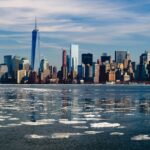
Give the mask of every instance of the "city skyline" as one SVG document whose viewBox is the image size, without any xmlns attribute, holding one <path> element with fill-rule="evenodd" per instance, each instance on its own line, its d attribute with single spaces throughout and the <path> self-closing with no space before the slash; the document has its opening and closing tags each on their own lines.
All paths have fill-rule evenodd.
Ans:
<svg viewBox="0 0 150 150">
<path fill-rule="evenodd" d="M 150 45 L 149 46 L 150 32 L 150 23 L 149 18 L 150 14 L 149 8 L 150 2 L 145 0 L 146 1 L 133 1 L 131 2 L 127 0 L 125 1 L 116 0 L 112 2 L 109 0 L 107 2 L 103 0 L 99 1 L 95 0 L 91 2 L 92 1 L 86 0 L 80 1 L 66 0 L 60 1 L 56 0 L 51 2 L 47 0 L 43 1 L 39 0 L 33 1 L 6 0 L 8 1 L 0 1 L 0 13 L 2 14 L 0 24 L 0 62 L 4 61 L 3 60 L 3 56 L 9 54 L 14 55 L 25 56 L 30 58 L 31 48 L 31 32 L 33 28 L 34 24 L 34 17 L 37 16 L 41 37 L 41 55 L 46 56 L 49 62 L 53 65 L 61 64 L 61 61 L 56 62 L 55 58 L 61 58 L 61 49 L 63 48 L 69 51 L 71 43 L 75 43 L 79 44 L 80 48 L 80 57 L 82 53 L 94 53 L 94 60 L 104 52 L 106 52 L 110 55 L 114 56 L 114 51 L 119 50 L 123 50 L 128 51 L 132 54 L 133 60 L 138 62 L 139 58 L 139 54 L 146 50 L 149 51 Z"/>
</svg>

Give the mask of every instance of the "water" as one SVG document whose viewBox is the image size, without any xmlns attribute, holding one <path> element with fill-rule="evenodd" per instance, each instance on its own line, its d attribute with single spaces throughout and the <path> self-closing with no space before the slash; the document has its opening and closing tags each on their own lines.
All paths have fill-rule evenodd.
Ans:
<svg viewBox="0 0 150 150">
<path fill-rule="evenodd" d="M 1 85 L 0 88 L 0 150 L 55 150 L 77 150 L 75 149 L 82 150 L 127 150 L 127 149 L 134 150 L 146 150 L 150 149 L 150 86 L 138 85 L 140 86 L 132 86 L 118 85 L 114 86 L 100 85 Z"/>
</svg>

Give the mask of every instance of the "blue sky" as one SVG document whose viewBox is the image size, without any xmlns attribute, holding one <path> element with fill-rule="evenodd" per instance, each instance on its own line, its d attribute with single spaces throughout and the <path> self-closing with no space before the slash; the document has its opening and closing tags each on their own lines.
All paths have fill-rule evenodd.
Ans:
<svg viewBox="0 0 150 150">
<path fill-rule="evenodd" d="M 62 48 L 67 49 L 69 53 L 70 43 L 78 43 L 80 47 L 80 53 L 86 52 L 90 52 L 94 54 L 94 59 L 99 58 L 104 51 L 113 56 L 115 50 L 128 50 L 131 54 L 134 61 L 139 61 L 139 56 L 144 50 L 150 51 L 150 0 L 80 0 L 0 0 L 0 15 L 1 13 L 0 22 L 0 62 L 3 63 L 3 55 L 9 54 L 23 56 L 30 58 L 31 48 L 31 32 L 34 27 L 34 20 L 35 16 L 37 17 L 41 40 L 41 50 L 42 56 L 47 58 L 52 65 L 60 66 L 61 62 Z"/>
</svg>

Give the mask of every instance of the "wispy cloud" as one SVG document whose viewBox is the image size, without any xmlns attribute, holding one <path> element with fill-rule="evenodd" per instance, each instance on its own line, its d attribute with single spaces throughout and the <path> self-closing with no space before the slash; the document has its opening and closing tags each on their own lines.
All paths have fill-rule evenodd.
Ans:
<svg viewBox="0 0 150 150">
<path fill-rule="evenodd" d="M 39 28 L 41 33 L 41 45 L 47 45 L 43 47 L 58 49 L 65 46 L 66 43 L 75 42 L 82 44 L 82 47 L 89 48 L 85 45 L 94 44 L 100 47 L 102 45 L 113 45 L 117 47 L 122 47 L 126 48 L 125 45 L 132 47 L 136 46 L 136 42 L 138 41 L 138 45 L 141 44 L 141 48 L 144 44 L 144 48 L 148 47 L 148 38 L 150 38 L 150 10 L 148 9 L 150 6 L 150 1 L 145 0 L 133 1 L 125 0 L 127 1 L 117 0 L 91 0 L 37 0 L 0 0 L 0 12 L 1 16 L 0 21 L 0 39 L 9 39 L 14 38 L 18 43 L 26 45 L 28 47 L 26 44 L 31 44 L 31 35 L 30 33 L 34 26 L 34 17 L 37 16 Z M 14 35 L 10 33 L 6 33 L 6 31 L 12 31 Z M 3 47 L 1 42 L 1 47 Z"/>
</svg>

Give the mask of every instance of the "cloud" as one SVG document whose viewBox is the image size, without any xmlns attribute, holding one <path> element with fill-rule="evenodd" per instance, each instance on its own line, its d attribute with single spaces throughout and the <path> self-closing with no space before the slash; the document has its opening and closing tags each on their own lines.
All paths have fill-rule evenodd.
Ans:
<svg viewBox="0 0 150 150">
<path fill-rule="evenodd" d="M 37 15 L 39 29 L 41 33 L 41 45 L 47 45 L 43 47 L 59 49 L 61 47 L 69 47 L 66 44 L 73 42 L 80 43 L 83 47 L 88 48 L 87 45 L 91 44 L 91 45 L 95 44 L 97 47 L 103 45 L 113 45 L 117 47 L 123 47 L 125 48 L 129 46 L 134 47 L 138 40 L 138 45 L 148 47 L 148 41 L 150 30 L 150 14 L 149 9 L 144 9 L 150 5 L 150 2 L 145 0 L 135 1 L 136 0 L 130 1 L 113 0 L 115 1 L 107 0 L 108 1 L 102 0 L 75 0 L 33 0 L 0 0 L 0 12 L 1 16 L 0 23 L 0 39 L 7 39 L 11 40 L 13 38 L 12 42 L 16 42 L 23 45 L 23 47 L 30 47 L 31 41 L 31 32 L 34 26 L 34 19 Z M 1 47 L 7 47 L 3 46 L 1 42 Z M 16 46 L 17 49 L 17 43 Z"/>
</svg>

